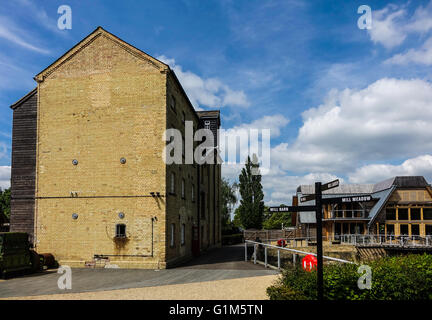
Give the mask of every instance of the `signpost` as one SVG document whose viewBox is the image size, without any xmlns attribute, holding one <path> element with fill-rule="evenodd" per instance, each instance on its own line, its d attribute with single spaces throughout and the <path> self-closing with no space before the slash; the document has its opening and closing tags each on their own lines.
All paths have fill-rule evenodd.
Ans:
<svg viewBox="0 0 432 320">
<path fill-rule="evenodd" d="M 322 203 L 325 204 L 333 204 L 348 203 L 363 202 L 367 202 L 372 200 L 372 196 L 370 195 L 364 195 L 360 196 L 352 196 L 344 197 L 330 198 L 322 199 Z"/>
<path fill-rule="evenodd" d="M 322 185 L 321 182 L 315 182 L 315 194 L 305 196 L 300 198 L 300 202 L 315 200 L 315 205 L 299 206 L 273 207 L 269 208 L 270 212 L 284 212 L 315 211 L 316 216 L 317 238 L 317 291 L 319 300 L 323 300 L 323 258 L 322 235 L 322 205 L 330 203 L 343 203 L 356 202 L 369 201 L 373 198 L 369 195 L 354 197 L 344 197 L 329 199 L 322 199 L 322 191 L 328 190 L 339 186 L 339 180 L 335 180 Z"/>
</svg>

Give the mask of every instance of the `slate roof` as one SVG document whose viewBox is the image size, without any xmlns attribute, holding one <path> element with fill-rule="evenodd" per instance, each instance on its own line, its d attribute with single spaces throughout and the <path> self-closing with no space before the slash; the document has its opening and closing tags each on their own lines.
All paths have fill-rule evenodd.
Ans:
<svg viewBox="0 0 432 320">
<path fill-rule="evenodd" d="M 367 194 L 370 194 L 376 202 L 369 212 L 368 218 L 369 220 L 368 225 L 370 226 L 374 221 L 385 205 L 393 192 L 397 188 L 421 188 L 430 187 L 430 186 L 423 176 L 398 176 L 373 184 L 349 184 L 341 185 L 335 188 L 327 190 L 323 192 L 323 198 L 330 198 L 348 196 Z M 315 194 L 315 185 L 300 185 L 297 189 L 297 196 L 312 194 Z M 300 212 L 300 223 L 316 223 L 315 214 L 312 212 Z M 304 202 L 299 202 L 299 206 L 315 205 L 315 200 Z"/>
<path fill-rule="evenodd" d="M 369 194 L 373 192 L 374 184 L 342 184 L 338 186 L 338 187 L 324 191 L 322 195 L 329 194 L 342 195 L 342 194 L 346 195 L 359 194 Z M 297 188 L 297 192 L 299 192 L 303 195 L 314 194 L 315 192 L 315 185 L 302 185 Z"/>
</svg>

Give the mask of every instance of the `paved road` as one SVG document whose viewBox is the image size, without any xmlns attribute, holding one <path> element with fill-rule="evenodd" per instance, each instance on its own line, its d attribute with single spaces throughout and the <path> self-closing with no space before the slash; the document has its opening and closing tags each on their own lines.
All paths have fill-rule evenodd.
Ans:
<svg viewBox="0 0 432 320">
<path fill-rule="evenodd" d="M 260 265 L 256 265 L 244 261 L 244 248 L 241 244 L 216 249 L 180 267 L 166 270 L 110 269 L 72 269 L 72 289 L 66 291 L 69 293 L 88 292 L 159 286 L 220 280 L 272 275 L 277 274 L 277 271 L 265 269 Z M 11 297 L 41 295 L 65 293 L 65 291 L 58 289 L 57 282 L 59 275 L 54 270 L 2 281 L 0 281 L 0 298 Z"/>
</svg>

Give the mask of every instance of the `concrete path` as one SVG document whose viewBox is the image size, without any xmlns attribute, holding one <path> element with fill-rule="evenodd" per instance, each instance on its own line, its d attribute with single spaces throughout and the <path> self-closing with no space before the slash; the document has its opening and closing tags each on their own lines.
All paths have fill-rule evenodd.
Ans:
<svg viewBox="0 0 432 320">
<path fill-rule="evenodd" d="M 262 266 L 243 261 L 244 247 L 239 245 L 216 249 L 196 259 L 181 267 L 163 270 L 113 269 L 72 269 L 72 289 L 66 291 L 58 289 L 57 282 L 60 276 L 55 270 L 7 280 L 0 282 L 0 298 L 49 295 L 56 294 L 90 292 L 109 291 L 123 289 L 152 287 L 198 283 L 231 279 L 249 278 L 273 275 L 278 275 L 278 271 L 266 269 Z M 182 293 L 172 299 L 182 299 Z"/>
</svg>

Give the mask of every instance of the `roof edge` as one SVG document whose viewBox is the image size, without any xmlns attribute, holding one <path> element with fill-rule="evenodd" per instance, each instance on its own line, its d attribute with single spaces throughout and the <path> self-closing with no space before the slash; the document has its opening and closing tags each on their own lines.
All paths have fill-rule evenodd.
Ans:
<svg viewBox="0 0 432 320">
<path fill-rule="evenodd" d="M 15 109 L 20 105 L 26 101 L 37 92 L 37 87 L 34 88 L 34 89 L 29 92 L 24 96 L 10 106 L 10 108 L 14 110 Z"/>
<path fill-rule="evenodd" d="M 159 60 L 145 52 L 137 48 L 129 43 L 106 30 L 100 26 L 98 27 L 78 42 L 52 63 L 45 68 L 34 76 L 34 80 L 38 82 L 42 82 L 46 76 L 50 74 L 48 71 L 53 68 L 56 68 L 64 63 L 67 59 L 68 55 L 72 54 L 73 56 L 76 52 L 72 52 L 74 49 L 86 43 L 87 42 L 91 42 L 95 38 L 101 35 L 101 34 L 105 34 L 113 38 L 113 40 L 125 45 L 134 51 L 136 51 L 135 54 L 139 54 L 148 57 L 151 62 L 157 66 L 157 62 L 167 69 L 170 67 L 167 64 Z"/>
</svg>

